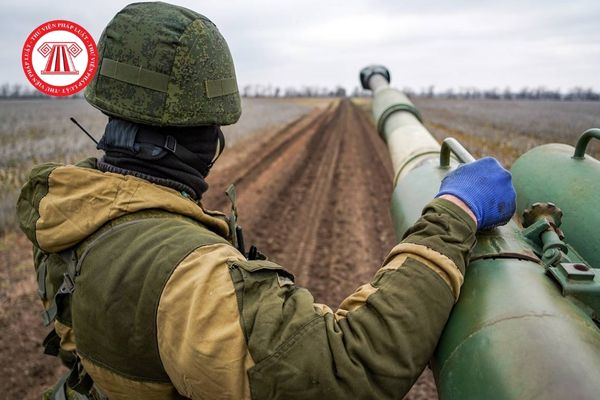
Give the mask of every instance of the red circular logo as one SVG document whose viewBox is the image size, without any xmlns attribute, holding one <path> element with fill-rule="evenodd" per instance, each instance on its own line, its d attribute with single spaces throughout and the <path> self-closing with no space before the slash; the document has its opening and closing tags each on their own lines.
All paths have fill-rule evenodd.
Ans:
<svg viewBox="0 0 600 400">
<path fill-rule="evenodd" d="M 43 93 L 53 96 L 67 96 L 75 94 L 85 88 L 91 81 L 97 69 L 98 51 L 95 43 L 89 32 L 79 25 L 73 22 L 64 20 L 54 20 L 45 23 L 34 29 L 26 39 L 22 52 L 22 64 L 26 77 L 33 86 Z"/>
</svg>

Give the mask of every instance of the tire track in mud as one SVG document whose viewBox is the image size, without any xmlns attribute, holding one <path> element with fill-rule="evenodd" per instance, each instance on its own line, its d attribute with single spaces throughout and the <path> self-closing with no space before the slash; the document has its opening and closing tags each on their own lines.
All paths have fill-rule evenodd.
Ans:
<svg viewBox="0 0 600 400">
<path fill-rule="evenodd" d="M 378 267 L 395 242 L 389 212 L 389 206 L 392 184 L 392 173 L 387 150 L 363 111 L 347 100 L 331 106 L 317 115 L 308 115 L 304 121 L 296 121 L 274 136 L 273 141 L 246 156 L 246 167 L 235 165 L 217 173 L 214 179 L 223 188 L 226 181 L 235 181 L 238 189 L 238 206 L 247 244 L 253 243 L 273 260 L 283 265 L 296 275 L 298 284 L 309 288 L 317 300 L 334 306 L 361 284 L 366 282 Z M 207 198 L 206 205 L 226 209 L 226 201 L 214 199 L 212 205 Z"/>
<path fill-rule="evenodd" d="M 214 168 L 215 172 L 211 173 L 209 180 L 211 187 L 215 188 L 206 193 L 203 200 L 215 209 L 224 210 L 228 207 L 229 201 L 221 195 L 225 188 L 231 183 L 235 184 L 238 193 L 244 193 L 250 185 L 256 189 L 256 180 L 268 169 L 272 169 L 274 163 L 281 159 L 291 159 L 281 154 L 296 148 L 295 143 L 309 132 L 319 128 L 331 117 L 335 105 L 333 101 L 324 111 L 316 110 L 289 123 L 267 138 L 258 138 L 256 143 L 252 142 L 249 147 L 255 146 L 248 151 L 245 143 L 235 147 L 231 151 L 241 152 L 241 157 L 222 170 L 219 170 L 219 164 Z"/>
</svg>

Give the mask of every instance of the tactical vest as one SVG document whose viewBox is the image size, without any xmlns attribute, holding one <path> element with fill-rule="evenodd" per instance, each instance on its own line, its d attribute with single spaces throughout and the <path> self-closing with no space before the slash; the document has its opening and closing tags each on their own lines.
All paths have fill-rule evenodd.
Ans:
<svg viewBox="0 0 600 400">
<path fill-rule="evenodd" d="M 160 359 L 157 339 L 156 315 L 161 293 L 173 271 L 184 258 L 199 247 L 213 244 L 230 242 L 192 219 L 160 210 L 152 210 L 129 214 L 111 221 L 74 248 L 60 253 L 45 253 L 38 248 L 34 248 L 34 260 L 38 281 L 38 292 L 45 305 L 43 316 L 46 326 L 55 320 L 68 327 L 74 328 L 77 344 L 77 352 L 66 352 L 60 348 L 60 338 L 54 328 L 44 341 L 44 352 L 61 358 L 72 370 L 61 379 L 46 397 L 58 399 L 75 398 L 103 398 L 83 369 L 78 354 L 99 365 L 109 367 L 113 372 L 134 380 L 161 383 L 171 383 Z"/>
</svg>

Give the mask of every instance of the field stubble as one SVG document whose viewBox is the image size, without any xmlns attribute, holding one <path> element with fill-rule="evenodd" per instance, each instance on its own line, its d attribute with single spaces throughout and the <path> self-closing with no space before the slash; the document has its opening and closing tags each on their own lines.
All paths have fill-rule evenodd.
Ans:
<svg viewBox="0 0 600 400">
<path fill-rule="evenodd" d="M 551 101 L 503 100 L 466 100 L 417 98 L 413 101 L 423 116 L 427 127 L 439 141 L 450 135 L 461 141 L 473 154 L 477 158 L 484 156 L 495 156 L 508 168 L 522 154 L 533 147 L 546 143 L 564 143 L 574 145 L 582 132 L 593 127 L 600 127 L 600 102 L 575 101 L 571 102 Z M 593 142 L 589 147 L 591 155 L 598 157 L 600 153 L 600 146 Z"/>
</svg>

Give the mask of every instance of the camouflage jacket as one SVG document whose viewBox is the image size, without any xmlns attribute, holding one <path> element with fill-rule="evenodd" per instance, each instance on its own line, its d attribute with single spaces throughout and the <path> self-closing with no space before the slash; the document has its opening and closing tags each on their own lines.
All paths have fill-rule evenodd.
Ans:
<svg viewBox="0 0 600 400">
<path fill-rule="evenodd" d="M 210 212 L 175 191 L 134 177 L 97 171 L 94 158 L 76 165 L 45 164 L 34 168 L 18 202 L 18 215 L 22 228 L 33 243 L 36 270 L 45 269 L 43 277 L 51 287 L 53 256 L 73 247 L 78 263 L 75 288 L 68 306 L 61 305 L 54 323 L 64 350 L 76 352 L 97 386 L 111 399 L 163 399 L 180 398 L 233 399 L 402 398 L 428 363 L 460 290 L 465 264 L 475 240 L 475 225 L 465 212 L 446 200 L 436 199 L 426 207 L 421 218 L 391 252 L 373 278 L 345 299 L 336 311 L 315 302 L 309 291 L 294 284 L 292 275 L 273 261 L 249 261 L 228 242 L 228 225 L 222 215 Z"/>
</svg>

